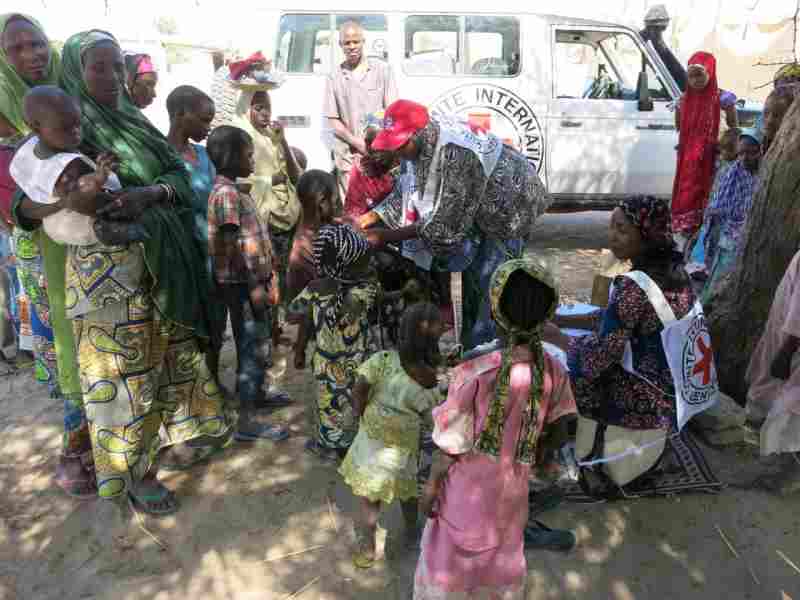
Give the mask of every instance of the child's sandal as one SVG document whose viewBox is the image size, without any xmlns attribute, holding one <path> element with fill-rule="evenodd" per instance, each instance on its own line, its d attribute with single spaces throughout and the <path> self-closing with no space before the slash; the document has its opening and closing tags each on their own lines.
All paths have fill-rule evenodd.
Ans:
<svg viewBox="0 0 800 600">
<path fill-rule="evenodd" d="M 354 566 L 360 569 L 368 569 L 373 567 L 375 563 L 375 559 L 374 554 L 367 551 L 363 551 L 358 553 L 353 556 L 353 562 Z"/>
</svg>

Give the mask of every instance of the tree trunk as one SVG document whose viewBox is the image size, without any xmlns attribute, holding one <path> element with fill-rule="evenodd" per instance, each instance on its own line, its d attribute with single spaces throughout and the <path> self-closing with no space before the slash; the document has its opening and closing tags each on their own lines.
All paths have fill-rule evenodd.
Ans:
<svg viewBox="0 0 800 600">
<path fill-rule="evenodd" d="M 752 354 L 764 330 L 775 292 L 792 258 L 800 246 L 800 101 L 796 100 L 785 116 L 781 129 L 765 157 L 760 172 L 760 188 L 756 195 L 733 270 L 721 283 L 710 303 L 709 322 L 721 389 L 741 404 L 745 404 L 747 387 L 745 375 Z"/>
</svg>

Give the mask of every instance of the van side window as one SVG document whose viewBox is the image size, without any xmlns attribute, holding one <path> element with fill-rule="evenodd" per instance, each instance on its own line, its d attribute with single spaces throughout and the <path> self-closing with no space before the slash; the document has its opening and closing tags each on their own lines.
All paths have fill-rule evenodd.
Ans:
<svg viewBox="0 0 800 600">
<path fill-rule="evenodd" d="M 505 77 L 517 75 L 520 70 L 520 30 L 519 21 L 515 18 L 507 17 L 473 16 L 466 18 L 466 49 L 465 72 L 471 75 L 479 75 L 491 77 Z"/>
<path fill-rule="evenodd" d="M 327 14 L 288 14 L 281 17 L 276 60 L 276 66 L 282 71 L 292 73 L 312 73 L 323 74 L 329 72 L 331 59 L 331 44 L 334 40 L 331 34 L 331 17 Z"/>
<path fill-rule="evenodd" d="M 338 28 L 347 21 L 358 21 L 365 29 L 365 43 L 364 52 L 366 56 L 388 61 L 388 27 L 385 15 L 349 15 L 313 14 L 286 14 L 281 17 L 275 64 L 280 70 L 290 73 L 303 73 L 328 74 L 335 65 L 341 64 L 344 60 L 339 44 L 338 35 Z"/>
<path fill-rule="evenodd" d="M 459 31 L 460 27 L 459 18 L 454 16 L 426 15 L 422 16 L 410 16 L 406 19 L 405 28 L 405 59 L 403 63 L 404 73 L 411 75 L 453 75 L 457 73 L 457 65 L 459 61 Z"/>
<path fill-rule="evenodd" d="M 558 30 L 556 34 L 555 59 L 555 94 L 557 98 L 637 101 L 638 97 L 637 82 L 644 61 L 651 98 L 655 101 L 671 101 L 670 94 L 650 62 L 630 35 L 622 32 Z"/>
<path fill-rule="evenodd" d="M 473 16 L 462 18 L 450 15 L 413 15 L 405 19 L 405 45 L 403 69 L 407 75 L 465 75 L 489 77 L 509 77 L 517 75 L 520 70 L 520 28 L 518 19 L 511 17 Z"/>
</svg>

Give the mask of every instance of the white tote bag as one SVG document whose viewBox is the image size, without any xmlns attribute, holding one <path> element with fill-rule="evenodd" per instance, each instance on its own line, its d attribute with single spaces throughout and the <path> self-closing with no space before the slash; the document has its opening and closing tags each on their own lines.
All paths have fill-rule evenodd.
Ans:
<svg viewBox="0 0 800 600">
<path fill-rule="evenodd" d="M 707 410 L 717 403 L 719 390 L 716 370 L 708 325 L 700 302 L 696 302 L 693 308 L 681 320 L 676 318 L 663 293 L 655 282 L 642 271 L 634 271 L 624 275 L 636 283 L 647 295 L 664 327 L 661 336 L 663 347 L 675 386 L 678 432 L 695 415 Z M 641 377 L 633 368 L 630 344 L 626 348 L 623 365 L 626 370 Z"/>
</svg>

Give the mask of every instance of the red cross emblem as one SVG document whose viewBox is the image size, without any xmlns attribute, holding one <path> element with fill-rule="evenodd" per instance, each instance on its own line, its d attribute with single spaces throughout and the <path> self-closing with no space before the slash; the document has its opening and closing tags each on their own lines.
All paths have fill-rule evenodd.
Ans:
<svg viewBox="0 0 800 600">
<path fill-rule="evenodd" d="M 696 363 L 692 370 L 692 376 L 694 376 L 702 373 L 702 385 L 705 386 L 709 385 L 711 378 L 711 372 L 713 356 L 710 346 L 707 346 L 703 338 L 699 336 L 696 341 L 701 358 Z"/>
</svg>

